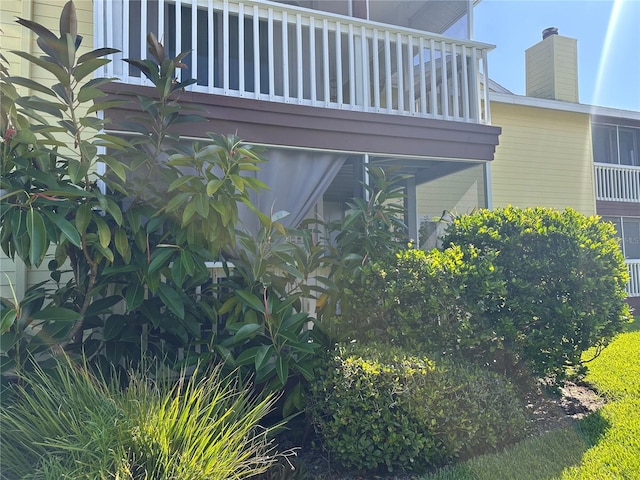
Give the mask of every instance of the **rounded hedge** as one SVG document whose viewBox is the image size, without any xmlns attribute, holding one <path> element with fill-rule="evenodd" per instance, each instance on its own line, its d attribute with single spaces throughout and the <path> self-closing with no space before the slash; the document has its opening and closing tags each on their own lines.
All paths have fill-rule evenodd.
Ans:
<svg viewBox="0 0 640 480">
<path fill-rule="evenodd" d="M 340 348 L 330 357 L 311 385 L 308 412 L 327 450 L 343 467 L 373 470 L 381 468 L 421 472 L 431 467 L 442 466 L 457 457 L 465 457 L 497 448 L 523 436 L 527 426 L 524 410 L 511 384 L 503 377 L 477 367 L 411 355 L 399 348 L 378 344 L 361 345 L 354 344 Z"/>
<path fill-rule="evenodd" d="M 579 363 L 582 351 L 599 343 L 605 343 L 621 330 L 630 317 L 628 306 L 625 301 L 628 273 L 613 225 L 602 221 L 596 216 L 586 216 L 571 209 L 560 211 L 543 207 L 527 208 L 506 207 L 494 210 L 482 210 L 455 218 L 443 238 L 443 248 L 461 248 L 467 263 L 478 265 L 487 257 L 491 258 L 502 291 L 480 310 L 472 321 L 481 340 L 480 352 L 494 351 L 503 354 L 503 370 L 512 373 L 522 372 L 562 379 L 566 366 Z M 466 285 L 465 303 L 470 305 L 485 298 L 487 293 L 478 289 L 478 284 Z"/>
</svg>

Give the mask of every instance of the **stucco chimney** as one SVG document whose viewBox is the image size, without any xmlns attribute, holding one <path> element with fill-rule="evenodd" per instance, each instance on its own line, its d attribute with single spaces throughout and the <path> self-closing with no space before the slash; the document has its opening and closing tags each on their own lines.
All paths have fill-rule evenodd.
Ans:
<svg viewBox="0 0 640 480">
<path fill-rule="evenodd" d="M 577 40 L 559 35 L 557 27 L 551 27 L 544 30 L 542 34 L 543 40 L 526 50 L 525 54 L 526 70 L 526 95 L 533 97 L 558 100 L 579 103 L 578 91 L 577 44 Z"/>
</svg>

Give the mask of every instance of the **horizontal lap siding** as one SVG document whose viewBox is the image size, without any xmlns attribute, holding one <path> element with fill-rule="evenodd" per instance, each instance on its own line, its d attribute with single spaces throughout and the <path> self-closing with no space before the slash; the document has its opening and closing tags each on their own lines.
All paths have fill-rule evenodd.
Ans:
<svg viewBox="0 0 640 480">
<path fill-rule="evenodd" d="M 521 207 L 542 206 L 560 209 L 571 207 L 585 214 L 595 214 L 595 197 L 593 179 L 593 166 L 589 116 L 584 114 L 532 107 L 495 103 L 491 104 L 493 124 L 502 127 L 500 142 L 496 149 L 495 160 L 491 163 L 493 207 L 502 207 L 510 204 Z"/>
<path fill-rule="evenodd" d="M 483 173 L 483 165 L 477 165 L 462 171 L 445 176 L 417 187 L 417 208 L 418 218 L 439 219 L 443 211 L 459 214 L 471 213 L 474 209 L 485 206 L 485 201 Z"/>
<path fill-rule="evenodd" d="M 12 294 L 10 286 L 12 284 L 15 288 L 16 282 L 15 263 L 2 252 L 0 254 L 0 297 L 7 298 L 12 298 Z"/>
<path fill-rule="evenodd" d="M 32 66 L 12 53 L 7 53 L 13 50 L 27 50 L 32 54 L 38 56 L 42 55 L 36 42 L 36 36 L 29 30 L 15 23 L 16 17 L 28 18 L 44 26 L 59 36 L 59 18 L 66 0 L 0 0 L 0 43 L 0 48 L 10 64 L 10 71 L 12 75 L 26 76 L 51 87 L 56 82 L 53 77 L 41 68 Z M 53 247 L 47 257 L 38 269 L 28 270 L 25 275 L 15 273 L 22 268 L 0 251 L 0 296 L 11 298 L 10 282 L 13 285 L 19 297 L 31 286 L 50 278 L 47 265 L 53 254 Z M 93 17 L 91 0 L 74 0 L 78 18 L 78 32 L 83 38 L 80 55 L 93 49 Z M 31 93 L 22 88 L 21 93 L 25 95 Z"/>
</svg>

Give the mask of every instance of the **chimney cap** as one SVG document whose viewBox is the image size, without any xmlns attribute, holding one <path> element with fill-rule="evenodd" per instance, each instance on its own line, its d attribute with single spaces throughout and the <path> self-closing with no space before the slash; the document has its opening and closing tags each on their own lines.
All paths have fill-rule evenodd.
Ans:
<svg viewBox="0 0 640 480">
<path fill-rule="evenodd" d="M 551 27 L 544 29 L 542 33 L 542 38 L 543 40 L 550 36 L 554 35 L 558 35 L 558 28 L 556 27 Z"/>
</svg>

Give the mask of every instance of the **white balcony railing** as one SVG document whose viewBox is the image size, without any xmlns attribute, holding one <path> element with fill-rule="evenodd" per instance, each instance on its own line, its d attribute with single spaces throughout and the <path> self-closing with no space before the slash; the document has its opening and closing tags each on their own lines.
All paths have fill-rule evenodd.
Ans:
<svg viewBox="0 0 640 480">
<path fill-rule="evenodd" d="M 640 203 L 640 167 L 595 163 L 596 189 L 596 200 L 627 202 L 636 202 Z"/>
<path fill-rule="evenodd" d="M 627 288 L 629 297 L 640 297 L 640 260 L 626 260 L 626 263 L 629 270 L 630 279 Z"/>
<path fill-rule="evenodd" d="M 424 117 L 486 124 L 490 121 L 487 85 L 482 78 L 488 78 L 487 55 L 492 46 L 476 42 L 454 39 L 415 30 L 261 0 L 95 0 L 95 47 L 109 46 L 123 50 L 102 73 L 130 84 L 146 84 L 140 73 L 122 62 L 121 58 L 142 58 L 141 52 L 146 52 L 146 34 L 155 32 L 170 54 L 187 50 L 193 51 L 185 61 L 191 69 L 184 75 L 197 78 L 197 83 L 189 88 L 193 91 L 328 108 Z"/>
</svg>

